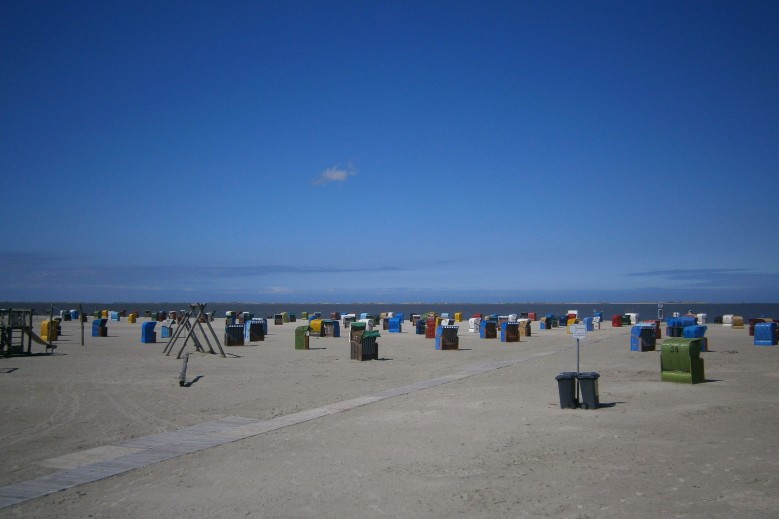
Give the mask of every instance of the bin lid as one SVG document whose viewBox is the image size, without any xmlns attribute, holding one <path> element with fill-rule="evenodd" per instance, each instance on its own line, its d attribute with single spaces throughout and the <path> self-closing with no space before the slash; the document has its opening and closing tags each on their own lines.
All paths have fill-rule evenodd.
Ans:
<svg viewBox="0 0 779 519">
<path fill-rule="evenodd" d="M 598 379 L 600 375 L 596 372 L 580 372 L 578 376 L 579 379 Z"/>
<path fill-rule="evenodd" d="M 576 378 L 576 372 L 562 372 L 556 376 L 555 379 L 559 381 L 559 380 L 570 379 Z"/>
</svg>

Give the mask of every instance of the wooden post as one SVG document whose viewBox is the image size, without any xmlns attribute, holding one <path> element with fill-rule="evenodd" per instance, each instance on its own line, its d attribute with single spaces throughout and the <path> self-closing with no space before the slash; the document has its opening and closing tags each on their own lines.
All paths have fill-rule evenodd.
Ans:
<svg viewBox="0 0 779 519">
<path fill-rule="evenodd" d="M 174 332 L 168 341 L 165 347 L 164 352 L 166 356 L 170 354 L 172 350 L 173 345 L 179 337 L 181 333 L 187 324 L 190 316 L 190 312 L 186 312 L 183 319 L 181 325 L 177 326 Z M 177 358 L 181 358 L 178 355 Z"/>
<path fill-rule="evenodd" d="M 205 322 L 213 337 L 219 350 L 222 357 L 226 357 L 225 353 L 222 347 L 217 335 L 206 316 L 205 309 L 206 303 L 197 303 L 199 310 L 199 315 L 202 315 L 206 317 Z M 208 337 L 207 336 L 204 331 L 204 336 Z"/>
<path fill-rule="evenodd" d="M 180 358 L 190 338 L 192 339 L 197 352 L 206 353 L 196 331 L 200 330 L 211 354 L 215 354 L 207 333 L 200 322 L 200 317 L 204 318 L 206 326 L 210 332 L 222 357 L 226 356 L 218 337 L 211 325 L 204 310 L 206 304 L 202 303 L 190 304 L 190 309 L 185 314 L 181 324 L 177 327 L 175 332 L 166 345 L 164 351 L 165 355 L 170 355 L 174 344 L 180 337 L 185 328 L 187 331 L 184 338 L 184 343 L 178 351 L 176 358 Z M 194 322 L 189 321 L 194 315 Z"/>
</svg>

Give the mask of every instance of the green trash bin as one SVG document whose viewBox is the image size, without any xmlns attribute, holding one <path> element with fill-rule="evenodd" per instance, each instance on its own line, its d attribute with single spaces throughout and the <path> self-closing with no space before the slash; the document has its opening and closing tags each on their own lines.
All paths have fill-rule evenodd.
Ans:
<svg viewBox="0 0 779 519">
<path fill-rule="evenodd" d="M 309 334 L 308 336 L 309 326 L 300 326 L 295 328 L 295 350 L 309 350 Z"/>
</svg>

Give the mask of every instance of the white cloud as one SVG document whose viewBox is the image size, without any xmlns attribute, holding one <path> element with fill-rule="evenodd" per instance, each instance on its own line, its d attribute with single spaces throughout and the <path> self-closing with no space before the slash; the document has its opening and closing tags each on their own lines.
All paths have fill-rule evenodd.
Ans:
<svg viewBox="0 0 779 519">
<path fill-rule="evenodd" d="M 346 169 L 337 166 L 333 166 L 323 171 L 317 179 L 312 183 L 315 185 L 320 185 L 335 182 L 342 182 L 346 181 L 348 177 L 358 174 L 350 167 Z"/>
</svg>

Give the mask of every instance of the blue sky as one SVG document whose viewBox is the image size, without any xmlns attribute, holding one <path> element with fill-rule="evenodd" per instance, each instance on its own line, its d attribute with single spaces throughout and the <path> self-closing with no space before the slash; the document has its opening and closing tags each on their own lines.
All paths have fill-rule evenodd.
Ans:
<svg viewBox="0 0 779 519">
<path fill-rule="evenodd" d="M 779 159 L 779 2 L 611 2 L 305 1 L 235 2 L 7 1 L 0 6 L 0 158 L 5 223 L 0 251 L 0 300 L 342 302 L 434 302 L 698 300 L 712 302 L 779 302 L 776 184 Z"/>
</svg>

